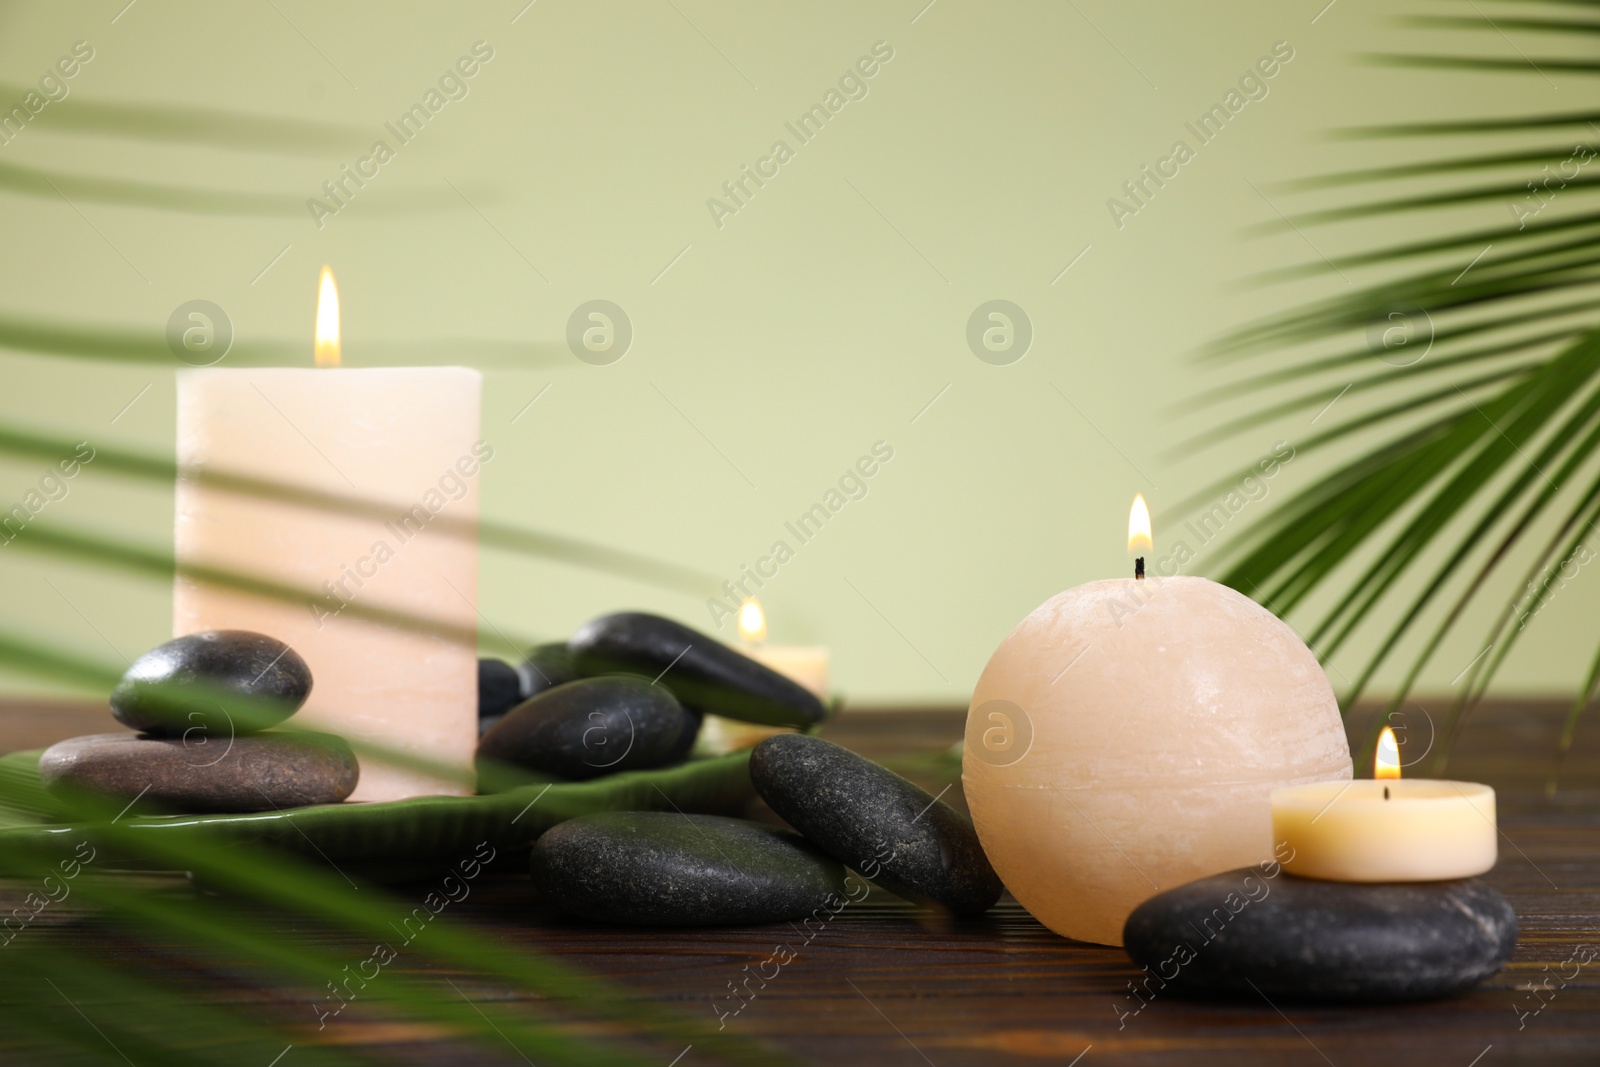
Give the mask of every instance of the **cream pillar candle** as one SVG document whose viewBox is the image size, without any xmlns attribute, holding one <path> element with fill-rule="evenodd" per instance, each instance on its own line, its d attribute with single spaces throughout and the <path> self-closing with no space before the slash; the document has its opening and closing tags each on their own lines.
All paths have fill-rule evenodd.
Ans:
<svg viewBox="0 0 1600 1067">
<path fill-rule="evenodd" d="M 179 562 L 232 569 L 308 591 L 306 598 L 290 603 L 181 577 L 175 587 L 175 633 L 226 628 L 260 631 L 286 642 L 304 658 L 313 672 L 313 691 L 294 723 L 380 744 L 470 771 L 476 740 L 476 619 L 477 555 L 475 538 L 447 528 L 476 523 L 479 469 L 493 452 L 478 436 L 481 375 L 466 367 L 361 369 L 196 369 L 180 372 L 178 383 L 178 462 L 175 551 Z M 346 514 L 242 493 L 196 480 L 198 471 L 224 472 L 291 484 L 315 493 L 377 503 L 390 510 L 387 516 Z M 351 800 L 389 800 L 430 793 L 469 793 L 472 789 L 395 767 L 361 753 L 361 778 Z M 422 633 L 354 616 L 359 607 L 387 609 L 435 621 Z"/>
<path fill-rule="evenodd" d="M 1271 796 L 1274 839 L 1285 844 L 1283 869 L 1304 877 L 1351 882 L 1427 881 L 1471 877 L 1490 871 L 1497 859 L 1497 821 L 1494 789 L 1480 783 L 1399 778 L 1398 758 L 1386 762 L 1383 755 L 1395 752 L 1392 730 L 1385 726 L 1376 766 L 1380 776 L 1374 780 L 1317 783 L 1276 789 Z"/>
<path fill-rule="evenodd" d="M 1287 625 L 1244 595 L 1201 577 L 1181 577 L 1093 581 L 1055 596 L 1026 617 L 995 651 L 974 689 L 964 743 L 962 784 L 983 847 L 1008 889 L 1040 921 L 1065 937 L 1121 945 L 1123 922 L 1134 907 L 1156 893 L 1198 878 L 1274 858 L 1269 793 L 1281 785 L 1351 778 L 1351 761 L 1334 694 L 1314 656 Z"/>
</svg>

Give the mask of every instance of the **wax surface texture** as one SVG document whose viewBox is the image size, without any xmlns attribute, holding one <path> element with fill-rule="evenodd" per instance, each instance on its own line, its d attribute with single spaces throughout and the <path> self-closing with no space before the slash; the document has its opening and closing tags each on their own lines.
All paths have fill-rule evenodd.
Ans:
<svg viewBox="0 0 1600 1067">
<path fill-rule="evenodd" d="M 180 372 L 178 383 L 178 457 L 180 468 L 253 476 L 336 497 L 381 504 L 376 515 L 351 515 L 300 502 L 254 496 L 180 474 L 176 494 L 175 552 L 180 563 L 226 568 L 308 592 L 289 601 L 275 600 L 180 575 L 175 585 L 174 630 L 178 634 L 221 628 L 259 631 L 290 644 L 310 665 L 314 688 L 292 723 L 383 745 L 469 770 L 476 741 L 476 520 L 484 447 L 478 439 L 481 374 L 465 367 L 362 369 L 197 369 Z M 361 776 L 352 800 L 391 800 L 413 795 L 472 792 L 469 786 L 449 783 L 375 760 L 358 748 Z M 360 609 L 390 610 L 433 620 L 435 626 L 420 633 L 357 616 Z"/>
<path fill-rule="evenodd" d="M 1120 945 L 1124 920 L 1143 899 L 1192 880 L 1273 858 L 1270 794 L 1277 786 L 1351 778 L 1351 761 L 1334 694 L 1316 658 L 1286 624 L 1242 594 L 1204 578 L 1184 577 L 1096 581 L 1061 593 L 1036 609 L 1000 644 L 978 681 L 967 720 L 963 765 L 965 794 L 984 849 L 1009 890 L 1039 920 L 1064 937 Z"/>
<path fill-rule="evenodd" d="M 1394 780 L 1304 785 L 1275 790 L 1271 798 L 1274 838 L 1288 843 L 1282 859 L 1285 870 L 1304 877 L 1351 882 L 1399 882 L 1440 880 L 1472 877 L 1491 870 L 1497 860 L 1497 827 L 1494 789 L 1478 783 L 1425 779 Z"/>
</svg>

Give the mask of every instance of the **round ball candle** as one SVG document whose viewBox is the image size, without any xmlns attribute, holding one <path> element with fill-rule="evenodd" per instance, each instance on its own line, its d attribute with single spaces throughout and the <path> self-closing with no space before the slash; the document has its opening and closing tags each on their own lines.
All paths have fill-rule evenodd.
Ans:
<svg viewBox="0 0 1600 1067">
<path fill-rule="evenodd" d="M 1283 868 L 1298 876 L 1345 882 L 1414 882 L 1472 877 L 1490 871 L 1497 859 L 1497 821 L 1494 789 L 1484 784 L 1430 779 L 1402 780 L 1393 732 L 1386 726 L 1380 739 L 1375 780 L 1310 784 L 1276 789 L 1271 796 L 1274 838 L 1284 843 Z"/>
<path fill-rule="evenodd" d="M 1269 794 L 1282 785 L 1350 779 L 1351 761 L 1334 694 L 1317 660 L 1287 625 L 1243 594 L 1200 577 L 1181 577 L 1095 581 L 1058 594 L 1027 616 L 996 650 L 976 685 L 966 725 L 962 775 L 965 794 L 983 848 L 1008 889 L 1041 922 L 1059 934 L 1084 941 L 1119 946 L 1125 919 L 1135 906 L 1156 893 L 1207 876 L 1274 858 Z"/>
<path fill-rule="evenodd" d="M 363 740 L 470 771 L 477 738 L 476 648 L 477 543 L 469 533 L 477 519 L 479 467 L 492 454 L 478 437 L 481 375 L 463 367 L 338 368 L 336 327 L 327 339 L 332 280 L 327 274 L 320 306 L 318 368 L 198 368 L 179 372 L 175 556 L 181 565 L 235 570 L 264 581 L 306 591 L 303 599 L 274 599 L 181 572 L 175 584 L 174 627 L 178 635 L 209 629 L 246 629 L 268 634 L 290 645 L 312 668 L 313 691 L 292 723 L 340 735 L 358 744 L 361 776 L 351 801 L 395 800 L 412 795 L 473 792 L 469 784 L 446 781 L 381 761 L 359 750 Z M 305 502 L 242 492 L 206 473 L 243 476 L 306 490 Z M 354 513 L 318 506 L 313 497 L 347 499 L 375 505 L 377 513 Z M 413 628 L 363 616 L 366 608 L 397 612 L 422 621 Z"/>
</svg>

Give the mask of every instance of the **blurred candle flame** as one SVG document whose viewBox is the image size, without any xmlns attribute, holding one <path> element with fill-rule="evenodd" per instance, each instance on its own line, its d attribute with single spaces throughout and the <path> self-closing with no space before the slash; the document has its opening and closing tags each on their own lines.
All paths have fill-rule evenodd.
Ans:
<svg viewBox="0 0 1600 1067">
<path fill-rule="evenodd" d="M 1130 511 L 1128 527 L 1128 550 L 1130 554 L 1143 552 L 1148 554 L 1153 548 L 1153 539 L 1150 515 L 1148 507 L 1142 494 L 1136 494 Z"/>
<path fill-rule="evenodd" d="M 321 271 L 315 329 L 314 353 L 316 366 L 323 368 L 339 367 L 341 360 L 339 299 L 333 274 L 329 266 L 324 265 Z"/>
<path fill-rule="evenodd" d="M 767 630 L 767 626 L 763 609 L 756 598 L 750 597 L 742 601 L 738 615 L 738 629 L 741 640 L 755 645 L 765 640 Z"/>
<path fill-rule="evenodd" d="M 1391 727 L 1385 726 L 1380 735 L 1376 749 L 1374 767 L 1374 779 L 1401 779 L 1401 767 L 1396 736 Z"/>
</svg>

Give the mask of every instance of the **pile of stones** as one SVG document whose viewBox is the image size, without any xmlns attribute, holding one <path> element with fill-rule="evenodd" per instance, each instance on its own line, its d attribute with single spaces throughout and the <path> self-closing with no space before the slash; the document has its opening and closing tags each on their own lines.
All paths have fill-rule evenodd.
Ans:
<svg viewBox="0 0 1600 1067">
<path fill-rule="evenodd" d="M 314 683 L 305 661 L 284 642 L 250 631 L 225 630 L 196 633 L 174 639 L 138 657 L 110 696 L 110 712 L 118 722 L 137 731 L 89 735 L 56 743 L 42 754 L 38 770 L 45 788 L 69 796 L 95 795 L 138 803 L 139 812 L 228 813 L 268 811 L 342 801 L 355 789 L 360 771 L 356 756 L 343 738 L 301 731 L 289 734 L 273 730 L 304 704 Z"/>
<path fill-rule="evenodd" d="M 754 790 L 791 829 L 751 820 L 667 811 L 620 811 L 574 817 L 546 832 L 532 847 L 530 869 L 537 892 L 552 906 L 583 919 L 635 925 L 718 925 L 792 920 L 857 899 L 847 880 L 850 869 L 895 895 L 963 917 L 993 906 L 1003 890 L 966 816 L 895 773 L 839 746 L 802 732 L 767 736 L 749 756 Z M 110 696 L 111 714 L 136 733 L 100 734 L 60 742 L 41 756 L 40 778 L 51 791 L 124 800 L 139 812 L 200 813 L 256 812 L 341 802 L 354 790 L 360 769 L 348 743 L 330 735 L 275 730 L 307 701 L 313 680 L 305 661 L 282 641 L 247 631 L 210 631 L 177 638 L 139 657 Z M 624 612 L 595 619 L 564 644 L 539 646 L 521 663 L 479 662 L 479 789 L 492 792 L 537 778 L 576 781 L 665 766 L 686 759 L 707 713 L 792 731 L 815 730 L 827 716 L 823 703 L 806 688 L 708 636 L 660 616 Z"/>
<path fill-rule="evenodd" d="M 558 824 L 535 842 L 530 867 L 536 888 L 546 901 L 572 915 L 599 922 L 655 926 L 693 926 L 773 922 L 842 909 L 846 902 L 863 898 L 849 887 L 847 867 L 897 896 L 962 917 L 979 914 L 997 902 L 1003 887 L 983 852 L 969 818 L 877 763 L 822 739 L 800 734 L 779 734 L 763 740 L 751 754 L 750 772 L 758 794 L 797 832 L 737 818 L 669 812 L 612 812 L 581 816 Z"/>
<path fill-rule="evenodd" d="M 762 740 L 750 757 L 751 780 L 760 796 L 793 830 L 741 819 L 674 812 L 610 812 L 577 817 L 548 830 L 534 845 L 530 869 L 541 897 L 564 912 L 589 920 L 636 925 L 710 925 L 769 922 L 802 917 L 849 899 L 847 867 L 897 895 L 965 917 L 992 906 L 1003 891 L 967 817 L 893 772 L 830 742 L 801 733 L 780 733 Z M 506 766 L 574 780 L 664 765 L 686 757 L 705 713 L 775 727 L 809 730 L 821 724 L 827 712 L 819 699 L 798 684 L 706 635 L 660 616 L 623 612 L 585 624 L 567 643 L 539 646 L 518 666 L 487 660 L 480 664 L 480 714 L 485 725 L 478 749 L 480 780 L 490 780 Z"/>
</svg>

